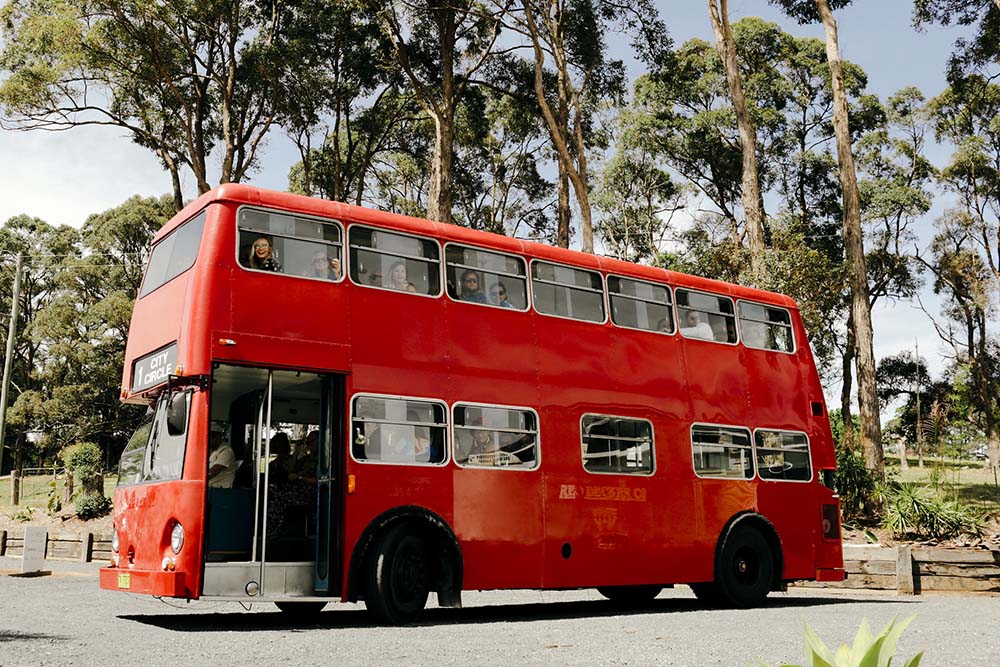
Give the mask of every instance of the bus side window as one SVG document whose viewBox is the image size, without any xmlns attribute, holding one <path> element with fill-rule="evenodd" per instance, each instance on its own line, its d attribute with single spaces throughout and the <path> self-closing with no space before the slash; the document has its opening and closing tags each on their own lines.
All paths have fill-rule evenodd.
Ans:
<svg viewBox="0 0 1000 667">
<path fill-rule="evenodd" d="M 418 400 L 359 395 L 353 401 L 351 448 L 353 459 L 364 462 L 375 461 L 399 463 L 441 464 L 445 459 L 447 424 L 445 406 L 436 402 Z"/>
<path fill-rule="evenodd" d="M 282 272 L 287 275 L 339 282 L 343 275 L 343 244 L 341 227 L 337 221 L 312 218 L 289 214 L 242 207 L 239 212 L 238 223 L 238 263 L 245 268 L 252 269 L 251 260 L 255 240 L 262 237 L 270 242 L 273 259 L 282 267 Z"/>
<path fill-rule="evenodd" d="M 348 231 L 351 281 L 359 285 L 432 296 L 440 296 L 440 254 L 438 244 L 432 240 L 353 224 Z"/>
</svg>

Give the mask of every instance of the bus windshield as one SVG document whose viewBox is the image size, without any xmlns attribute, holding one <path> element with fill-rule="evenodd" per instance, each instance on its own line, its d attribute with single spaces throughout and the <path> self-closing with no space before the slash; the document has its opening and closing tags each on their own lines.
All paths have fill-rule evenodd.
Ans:
<svg viewBox="0 0 1000 667">
<path fill-rule="evenodd" d="M 181 479 L 187 439 L 187 428 L 191 389 L 163 394 L 158 400 L 153 411 L 144 419 L 131 438 L 120 459 L 119 467 L 118 486 L 124 486 L 146 482 Z"/>
</svg>

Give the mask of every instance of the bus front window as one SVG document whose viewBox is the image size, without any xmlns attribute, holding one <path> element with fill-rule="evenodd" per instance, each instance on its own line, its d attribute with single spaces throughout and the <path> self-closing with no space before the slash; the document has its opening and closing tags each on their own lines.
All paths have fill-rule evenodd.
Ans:
<svg viewBox="0 0 1000 667">
<path fill-rule="evenodd" d="M 181 479 L 187 436 L 187 430 L 191 391 L 187 390 L 163 395 L 157 402 L 154 410 L 141 424 L 131 438 L 120 459 L 118 486 L 154 481 Z"/>
</svg>

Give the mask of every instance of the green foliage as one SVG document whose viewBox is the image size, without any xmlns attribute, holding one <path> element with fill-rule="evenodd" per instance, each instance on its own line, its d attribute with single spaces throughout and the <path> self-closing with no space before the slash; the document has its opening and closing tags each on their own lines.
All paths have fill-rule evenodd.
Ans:
<svg viewBox="0 0 1000 667">
<path fill-rule="evenodd" d="M 63 451 L 62 458 L 66 466 L 82 483 L 81 495 L 86 495 L 87 493 L 102 492 L 103 486 L 102 466 L 103 462 L 102 452 L 96 444 L 89 442 L 82 442 L 71 446 Z"/>
<path fill-rule="evenodd" d="M 46 505 L 47 511 L 50 515 L 55 513 L 61 511 L 62 507 L 61 489 L 57 479 L 53 479 L 48 482 L 49 488 Z"/>
<path fill-rule="evenodd" d="M 83 520 L 88 520 L 101 517 L 107 514 L 112 508 L 112 500 L 99 492 L 85 492 L 78 496 L 74 503 L 77 517 Z"/>
<path fill-rule="evenodd" d="M 895 616 L 878 635 L 873 635 L 866 619 L 863 618 L 852 646 L 841 645 L 834 654 L 807 623 L 804 628 L 806 665 L 810 667 L 889 667 L 894 656 L 899 638 L 914 617 L 909 618 L 897 624 Z M 903 667 L 918 667 L 923 655 L 923 650 L 904 663 Z M 784 664 L 779 667 L 802 667 L 797 665 Z M 767 667 L 766 663 L 761 663 L 762 667 Z"/>
<path fill-rule="evenodd" d="M 834 476 L 835 486 L 840 497 L 841 510 L 845 520 L 872 520 L 875 504 L 875 481 L 865 464 L 864 456 L 860 452 L 845 444 L 841 444 L 836 447 L 837 459 L 837 469 Z"/>
<path fill-rule="evenodd" d="M 32 521 L 34 510 L 31 506 L 25 506 L 7 513 L 7 516 L 12 520 L 22 523 L 26 523 Z"/>
<path fill-rule="evenodd" d="M 979 536 L 985 527 L 986 519 L 982 512 L 967 507 L 955 500 L 943 498 L 931 488 L 905 482 L 892 482 L 882 491 L 885 501 L 884 506 L 883 527 L 889 530 L 895 538 L 914 536 L 946 539 L 968 534 Z"/>
</svg>

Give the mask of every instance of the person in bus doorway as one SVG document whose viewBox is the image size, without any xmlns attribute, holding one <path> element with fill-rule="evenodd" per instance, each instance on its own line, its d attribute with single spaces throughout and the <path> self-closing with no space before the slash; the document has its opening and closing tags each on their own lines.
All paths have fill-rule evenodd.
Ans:
<svg viewBox="0 0 1000 667">
<path fill-rule="evenodd" d="M 328 280 L 339 280 L 341 276 L 341 264 L 339 259 L 335 258 L 329 258 L 324 250 L 317 250 L 313 254 L 311 263 L 305 277 L 309 277 L 320 278 Z"/>
<path fill-rule="evenodd" d="M 296 481 L 307 484 L 316 484 L 317 480 L 317 461 L 319 438 L 319 430 L 313 430 L 308 433 L 301 446 L 301 451 L 297 452 L 294 465 L 294 470 L 290 473 L 289 477 L 291 481 Z"/>
<path fill-rule="evenodd" d="M 282 272 L 282 268 L 280 264 L 273 255 L 273 250 L 271 242 L 266 236 L 259 235 L 254 241 L 251 247 L 249 262 L 250 268 L 260 270 L 274 272 Z"/>
<path fill-rule="evenodd" d="M 226 440 L 224 429 L 219 425 L 214 423 L 210 425 L 209 440 L 208 486 L 216 488 L 232 488 L 237 469 L 235 454 L 232 448 Z"/>
<path fill-rule="evenodd" d="M 685 336 L 710 340 L 715 340 L 715 335 L 710 325 L 706 322 L 701 321 L 701 312 L 694 310 L 688 310 L 685 318 L 686 326 L 680 329 L 681 334 Z"/>
<path fill-rule="evenodd" d="M 417 292 L 416 288 L 414 284 L 408 280 L 406 264 L 402 261 L 397 261 L 390 267 L 388 279 L 383 286 L 399 291 Z"/>
<path fill-rule="evenodd" d="M 475 303 L 486 304 L 488 303 L 487 299 L 480 286 L 480 280 L 479 275 L 476 271 L 470 270 L 465 270 L 461 276 L 459 295 L 461 300 Z"/>
<path fill-rule="evenodd" d="M 492 304 L 500 307 L 513 309 L 514 307 L 509 301 L 507 297 L 507 291 L 505 286 L 502 282 L 498 282 L 495 286 L 490 289 L 490 300 Z"/>
</svg>

